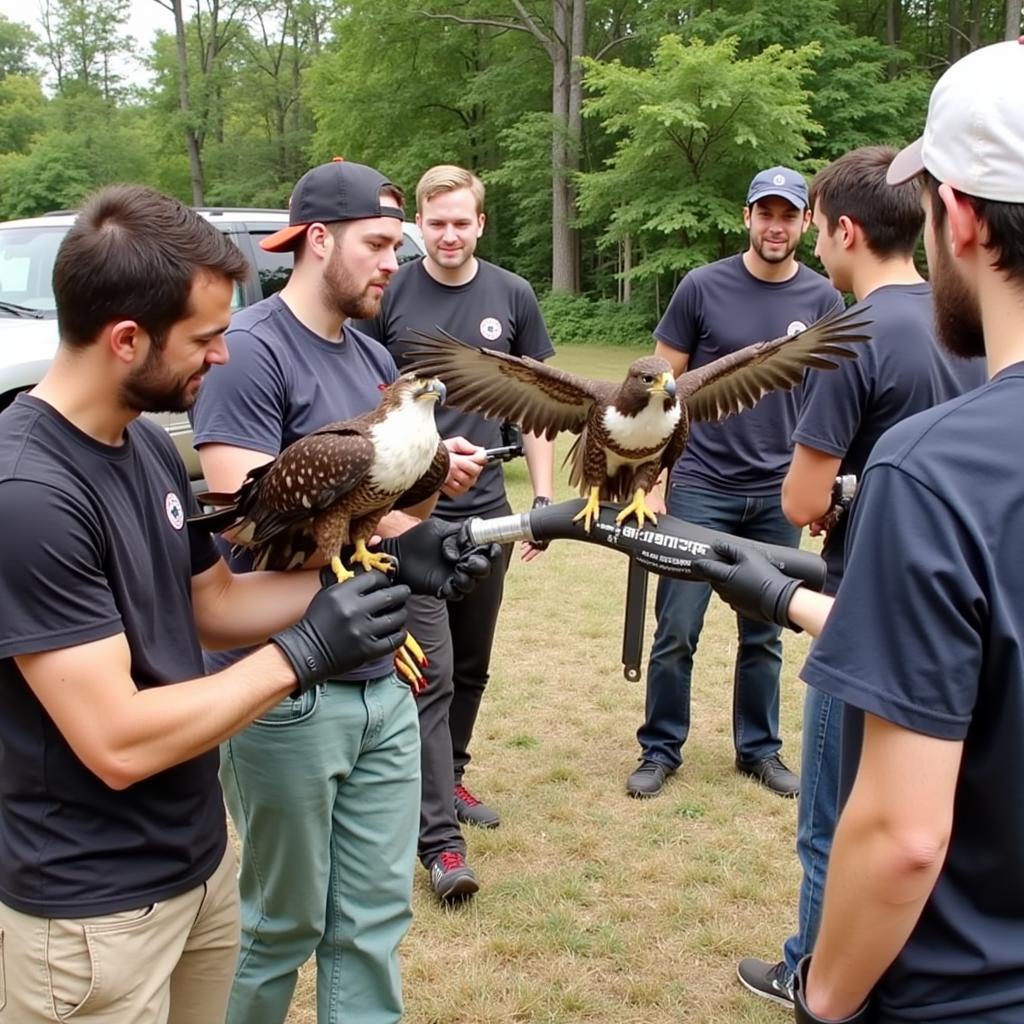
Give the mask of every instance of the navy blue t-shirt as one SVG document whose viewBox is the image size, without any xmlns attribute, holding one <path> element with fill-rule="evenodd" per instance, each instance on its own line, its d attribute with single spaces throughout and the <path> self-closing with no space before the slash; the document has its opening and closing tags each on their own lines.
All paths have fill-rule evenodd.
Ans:
<svg viewBox="0 0 1024 1024">
<path fill-rule="evenodd" d="M 755 342 L 776 338 L 804 328 L 843 303 L 840 295 L 825 278 L 801 264 L 788 282 L 763 282 L 748 272 L 739 254 L 691 271 L 682 279 L 653 335 L 660 341 L 690 356 L 688 369 L 695 369 Z M 693 423 L 685 452 L 673 468 L 671 481 L 745 496 L 765 496 L 779 493 L 790 461 L 799 390 L 768 393 L 755 407 L 718 423 Z"/>
<path fill-rule="evenodd" d="M 897 422 L 981 385 L 986 379 L 985 359 L 962 360 L 949 355 L 934 339 L 934 317 L 930 285 L 923 283 L 911 285 L 889 285 L 877 289 L 851 309 L 867 308 L 869 341 L 855 346 L 856 359 L 838 361 L 838 370 L 806 374 L 793 441 L 841 459 L 840 473 L 861 476 L 877 439 Z M 822 549 L 828 572 L 825 592 L 835 594 L 842 576 L 848 516 L 844 516 L 828 534 Z"/>
<path fill-rule="evenodd" d="M 80 431 L 47 403 L 23 394 L 0 417 L 0 704 L 0 901 L 20 912 L 42 917 L 83 917 L 136 909 L 180 894 L 208 880 L 225 853 L 226 831 L 216 748 L 118 791 L 112 790 L 80 761 L 21 675 L 14 657 L 77 646 L 124 634 L 131 653 L 131 677 L 140 690 L 204 675 L 191 602 L 191 578 L 215 565 L 219 555 L 210 541 L 189 537 L 184 518 L 196 509 L 186 470 L 164 430 L 142 419 L 129 424 L 121 446 L 107 446 Z"/>
<path fill-rule="evenodd" d="M 195 446 L 217 442 L 277 456 L 289 444 L 330 422 L 353 418 L 376 408 L 381 398 L 379 385 L 392 383 L 398 376 L 393 359 L 382 346 L 345 324 L 341 342 L 327 341 L 301 323 L 278 294 L 236 313 L 226 334 L 230 361 L 209 370 L 192 413 Z M 342 678 L 360 681 L 381 676 L 390 671 L 391 659 L 383 658 L 367 664 Z M 207 652 L 206 660 L 211 669 L 221 668 L 241 658 L 245 651 Z M 252 556 L 243 551 L 228 556 L 233 572 L 248 571 L 252 566 Z"/>
<path fill-rule="evenodd" d="M 904 1021 L 1017 1024 L 1024 1019 L 1024 746 L 1024 477 L 1021 467 L 1021 440 L 1024 436 L 1024 363 L 1017 363 L 976 390 L 899 423 L 878 440 L 853 510 L 844 578 L 827 623 L 801 674 L 807 683 L 846 702 L 846 720 L 862 720 L 865 711 L 917 733 L 964 743 L 948 855 L 921 917 L 902 951 L 875 988 L 879 1022 Z M 861 748 L 844 734 L 842 757 L 844 792 L 848 793 Z"/>
<path fill-rule="evenodd" d="M 525 279 L 480 259 L 476 275 L 467 283 L 455 286 L 441 284 L 428 274 L 421 259 L 401 265 L 386 289 L 378 316 L 372 320 L 357 322 L 357 326 L 385 345 L 402 368 L 406 351 L 416 343 L 411 329 L 436 333 L 439 327 L 470 345 L 542 360 L 555 354 L 535 294 Z M 440 495 L 434 514 L 441 518 L 461 518 L 489 513 L 503 506 L 506 500 L 501 462 L 485 466 L 472 489 L 456 498 Z M 499 421 L 440 405 L 434 414 L 442 437 L 462 436 L 486 449 L 502 445 Z"/>
</svg>

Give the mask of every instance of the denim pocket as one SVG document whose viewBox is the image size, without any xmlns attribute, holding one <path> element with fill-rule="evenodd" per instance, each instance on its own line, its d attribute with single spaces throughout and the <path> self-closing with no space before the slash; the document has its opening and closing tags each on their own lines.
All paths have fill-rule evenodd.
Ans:
<svg viewBox="0 0 1024 1024">
<path fill-rule="evenodd" d="M 318 708 L 322 692 L 322 685 L 315 685 L 296 698 L 287 697 L 255 720 L 253 724 L 268 727 L 278 727 L 299 724 L 312 716 Z"/>
</svg>

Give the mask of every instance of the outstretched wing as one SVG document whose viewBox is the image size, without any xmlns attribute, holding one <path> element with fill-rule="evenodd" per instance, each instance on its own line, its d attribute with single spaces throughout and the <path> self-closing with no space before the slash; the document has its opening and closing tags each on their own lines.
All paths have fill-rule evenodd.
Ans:
<svg viewBox="0 0 1024 1024">
<path fill-rule="evenodd" d="M 421 375 L 439 377 L 447 389 L 446 403 L 465 410 L 518 423 L 526 431 L 553 439 L 561 431 L 581 431 L 595 402 L 607 402 L 616 389 L 614 385 L 577 376 L 527 357 L 520 357 L 468 345 L 442 331 L 440 336 L 414 331 L 417 339 L 407 354 L 404 369 Z"/>
<path fill-rule="evenodd" d="M 868 306 L 849 312 L 841 310 L 828 314 L 798 334 L 752 344 L 692 371 L 685 372 L 677 380 L 678 395 L 690 414 L 691 421 L 718 421 L 751 407 L 770 391 L 790 389 L 799 384 L 806 368 L 832 370 L 838 365 L 831 360 L 856 358 L 856 352 L 842 345 L 870 340 L 870 334 L 857 333 L 873 321 L 863 318 Z"/>
</svg>

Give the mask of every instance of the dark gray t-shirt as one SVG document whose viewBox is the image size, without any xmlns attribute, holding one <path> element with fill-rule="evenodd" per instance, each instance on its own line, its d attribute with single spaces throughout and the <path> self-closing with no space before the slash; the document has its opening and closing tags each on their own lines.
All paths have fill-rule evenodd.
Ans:
<svg viewBox="0 0 1024 1024">
<path fill-rule="evenodd" d="M 341 342 L 326 341 L 299 321 L 278 294 L 234 314 L 227 336 L 230 358 L 226 364 L 213 367 L 205 379 L 192 414 L 196 447 L 208 443 L 223 443 L 276 456 L 291 443 L 330 422 L 351 418 L 375 409 L 380 399 L 380 386 L 398 378 L 393 359 L 380 345 L 345 324 Z M 380 677 L 390 671 L 390 659 L 378 659 L 343 677 L 358 680 Z M 211 668 L 220 668 L 238 659 L 245 651 L 207 653 L 206 660 Z M 234 572 L 250 570 L 253 562 L 246 551 L 228 557 Z"/>
<path fill-rule="evenodd" d="M 543 360 L 555 353 L 533 290 L 523 278 L 480 259 L 474 279 L 460 286 L 446 286 L 433 279 L 424 268 L 421 259 L 400 266 L 386 289 L 380 312 L 374 320 L 357 322 L 358 327 L 384 344 L 402 368 L 404 354 L 415 340 L 412 329 L 436 333 L 439 327 L 469 345 Z M 460 518 L 492 512 L 506 501 L 501 463 L 485 466 L 473 489 L 455 499 L 440 495 L 435 514 L 442 518 Z M 435 414 L 442 437 L 464 436 L 472 442 L 487 448 L 501 446 L 500 422 L 440 405 Z"/>
<path fill-rule="evenodd" d="M 215 565 L 219 555 L 207 536 L 190 537 L 184 518 L 196 510 L 186 470 L 164 430 L 142 419 L 129 424 L 122 446 L 107 446 L 84 434 L 46 403 L 23 394 L 0 416 L 0 655 L 0 901 L 20 912 L 43 917 L 79 917 L 109 914 L 142 907 L 187 891 L 209 879 L 224 854 L 226 833 L 216 748 L 118 791 L 111 789 L 80 761 L 20 674 L 14 657 L 81 645 L 124 634 L 131 653 L 131 677 L 140 690 L 204 675 L 191 602 L 191 578 Z"/>
<path fill-rule="evenodd" d="M 870 341 L 854 346 L 858 358 L 840 361 L 836 371 L 807 374 L 793 441 L 841 459 L 840 473 L 861 476 L 877 439 L 897 422 L 981 385 L 986 379 L 985 359 L 963 360 L 948 355 L 935 341 L 931 287 L 924 283 L 913 285 L 892 285 L 878 288 L 853 308 L 868 307 Z M 844 516 L 829 533 L 822 549 L 828 571 L 825 591 L 834 595 L 841 580 L 848 516 Z"/>
<path fill-rule="evenodd" d="M 843 303 L 840 295 L 825 278 L 801 264 L 792 279 L 778 283 L 763 282 L 748 272 L 739 254 L 691 271 L 679 284 L 654 332 L 656 339 L 690 356 L 688 368 L 693 370 L 754 342 L 772 339 L 804 328 Z M 799 390 L 769 393 L 753 408 L 718 423 L 693 423 L 685 452 L 673 469 L 671 481 L 746 496 L 765 496 L 779 493 L 790 461 Z"/>
<path fill-rule="evenodd" d="M 853 509 L 844 578 L 825 627 L 800 675 L 807 683 L 845 702 L 842 768 L 844 794 L 848 793 L 861 752 L 855 733 L 865 711 L 916 733 L 964 743 L 948 853 L 936 884 L 904 948 L 875 988 L 879 1024 L 897 1021 L 1016 1024 L 1024 1019 L 1024 743 L 1024 473 L 1021 469 L 1021 440 L 1024 436 L 1024 363 L 1018 363 L 969 393 L 902 421 L 878 439 Z"/>
</svg>

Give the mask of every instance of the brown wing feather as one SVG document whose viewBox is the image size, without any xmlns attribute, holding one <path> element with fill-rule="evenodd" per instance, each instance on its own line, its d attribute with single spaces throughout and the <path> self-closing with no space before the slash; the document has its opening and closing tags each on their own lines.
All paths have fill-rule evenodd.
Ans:
<svg viewBox="0 0 1024 1024">
<path fill-rule="evenodd" d="M 403 509 L 416 505 L 432 496 L 441 486 L 447 477 L 450 461 L 449 451 L 440 441 L 430 467 L 411 488 L 398 498 L 393 507 L 397 509 Z"/>
<path fill-rule="evenodd" d="M 831 360 L 856 358 L 856 352 L 841 346 L 870 340 L 871 335 L 857 332 L 873 322 L 862 317 L 868 306 L 849 312 L 840 310 L 826 315 L 799 334 L 753 344 L 680 376 L 677 380 L 678 393 L 693 422 L 720 420 L 751 407 L 770 391 L 792 388 L 801 382 L 805 368 L 835 369 L 837 364 Z"/>
<path fill-rule="evenodd" d="M 251 522 L 253 528 L 245 543 L 256 545 L 265 543 L 274 536 L 312 518 L 339 501 L 359 484 L 371 467 L 374 453 L 374 443 L 357 431 L 337 425 L 330 432 L 318 431 L 299 439 L 287 447 L 257 480 L 247 479 L 239 491 L 238 508 L 241 520 Z"/>
<path fill-rule="evenodd" d="M 487 349 L 478 349 L 442 332 L 442 336 L 413 331 L 417 339 L 407 353 L 404 368 L 420 375 L 439 377 L 447 388 L 446 403 L 458 408 L 516 422 L 526 431 L 553 439 L 560 431 L 580 432 L 595 403 L 607 403 L 615 392 L 616 385 L 577 376 L 527 357 L 519 357 Z"/>
</svg>

